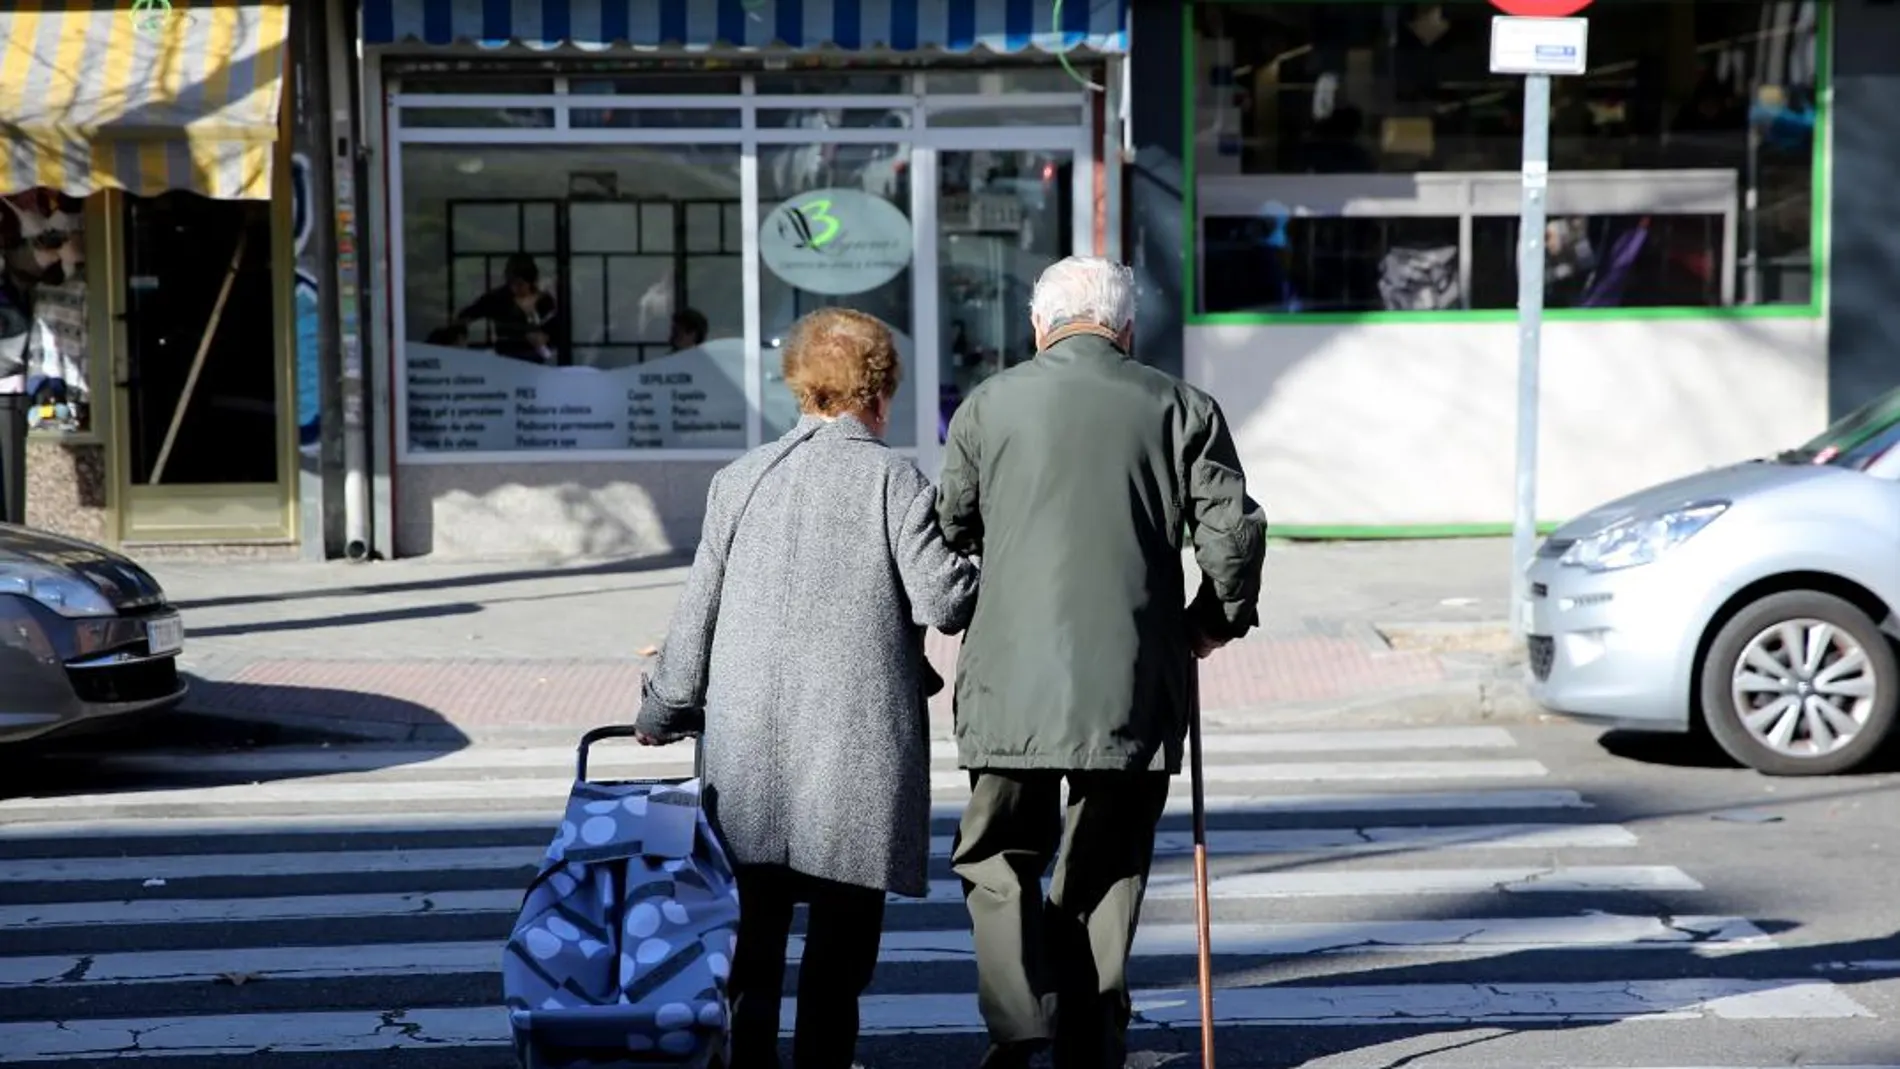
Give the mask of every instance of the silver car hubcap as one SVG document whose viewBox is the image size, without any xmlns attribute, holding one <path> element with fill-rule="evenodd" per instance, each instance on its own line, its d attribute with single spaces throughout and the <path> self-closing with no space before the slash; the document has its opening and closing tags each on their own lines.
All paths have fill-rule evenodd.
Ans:
<svg viewBox="0 0 1900 1069">
<path fill-rule="evenodd" d="M 1811 618 L 1781 622 L 1758 633 L 1745 647 L 1732 673 L 1732 696 L 1742 724 L 1751 735 L 1776 753 L 1798 757 L 1815 757 L 1828 754 L 1851 742 L 1871 714 L 1877 683 L 1872 664 L 1860 644 L 1851 635 L 1833 624 Z"/>
</svg>

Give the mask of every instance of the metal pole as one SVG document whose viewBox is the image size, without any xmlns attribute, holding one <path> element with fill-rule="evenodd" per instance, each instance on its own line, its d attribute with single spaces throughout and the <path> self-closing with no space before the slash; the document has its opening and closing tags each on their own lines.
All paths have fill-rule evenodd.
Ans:
<svg viewBox="0 0 1900 1069">
<path fill-rule="evenodd" d="M 22 525 L 26 524 L 26 458 L 29 400 L 24 394 L 0 393 L 0 522 Z"/>
<path fill-rule="evenodd" d="M 1512 617 L 1519 637 L 1528 628 L 1526 574 L 1535 546 L 1540 346 L 1546 260 L 1546 200 L 1549 165 L 1550 77 L 1544 74 L 1526 75 L 1523 131 L 1522 202 L 1520 221 L 1521 252 L 1518 270 L 1519 343 L 1516 463 L 1516 506 L 1513 530 Z"/>
<path fill-rule="evenodd" d="M 332 246 L 336 261 L 333 310 L 337 318 L 337 340 L 340 353 L 343 462 L 344 558 L 360 563 L 371 556 L 369 464 L 365 418 L 365 386 L 363 370 L 358 259 L 360 245 L 357 218 L 355 129 L 350 56 L 354 50 L 354 36 L 344 22 L 349 5 L 339 2 L 324 4 L 328 87 L 332 109 L 331 205 L 335 230 Z"/>
</svg>

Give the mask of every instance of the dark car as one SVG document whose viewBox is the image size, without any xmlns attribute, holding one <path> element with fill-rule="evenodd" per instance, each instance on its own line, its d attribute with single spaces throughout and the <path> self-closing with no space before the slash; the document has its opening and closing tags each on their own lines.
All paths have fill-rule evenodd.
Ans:
<svg viewBox="0 0 1900 1069">
<path fill-rule="evenodd" d="M 182 620 L 155 579 L 133 561 L 99 546 L 22 527 L 0 524 L 0 743 L 21 741 L 109 717 L 166 709 L 182 700 L 187 689 L 176 668 L 184 636 Z"/>
</svg>

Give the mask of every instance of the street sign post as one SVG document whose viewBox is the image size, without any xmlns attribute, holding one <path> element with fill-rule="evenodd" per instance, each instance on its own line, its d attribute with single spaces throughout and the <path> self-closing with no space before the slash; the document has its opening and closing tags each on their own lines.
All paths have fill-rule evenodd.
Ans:
<svg viewBox="0 0 1900 1069">
<path fill-rule="evenodd" d="M 1519 339 L 1516 462 L 1516 497 L 1512 544 L 1512 615 L 1515 632 L 1522 637 L 1528 625 L 1527 570 L 1534 552 L 1541 340 L 1546 254 L 1546 201 L 1549 167 L 1550 77 L 1583 75 L 1587 62 L 1587 19 L 1510 16 L 1493 17 L 1490 60 L 1491 73 L 1525 76 L 1522 161 L 1521 247 L 1518 268 L 1518 314 Z M 1509 10 L 1538 6 L 1530 0 L 1493 0 L 1501 8 Z M 1575 10 L 1589 3 L 1574 4 L 1573 0 L 1554 0 Z"/>
</svg>

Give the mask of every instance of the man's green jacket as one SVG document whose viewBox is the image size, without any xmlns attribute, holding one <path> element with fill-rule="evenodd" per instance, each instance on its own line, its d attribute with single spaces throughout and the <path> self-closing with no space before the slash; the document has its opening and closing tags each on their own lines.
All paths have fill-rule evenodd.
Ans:
<svg viewBox="0 0 1900 1069">
<path fill-rule="evenodd" d="M 1104 331 L 1066 330 L 1033 359 L 988 379 L 967 397 L 950 424 L 940 485 L 939 520 L 951 547 L 982 558 L 978 604 L 958 654 L 954 727 L 964 768 L 1179 771 L 1195 685 L 1194 639 L 1236 639 L 1257 624 L 1267 522 L 1262 510 L 1248 495 L 1234 442 L 1219 406 L 1208 394 L 1168 374 L 1130 359 Z M 1185 594 L 1183 539 L 1190 539 L 1202 580 L 1191 605 Z"/>
</svg>

